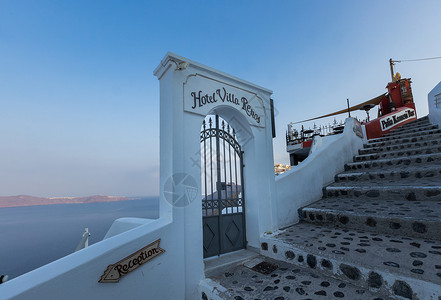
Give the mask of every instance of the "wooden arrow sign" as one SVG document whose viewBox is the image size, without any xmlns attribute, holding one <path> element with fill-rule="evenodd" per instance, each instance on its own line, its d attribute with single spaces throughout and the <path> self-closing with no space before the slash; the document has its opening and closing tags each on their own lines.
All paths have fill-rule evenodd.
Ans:
<svg viewBox="0 0 441 300">
<path fill-rule="evenodd" d="M 101 277 L 99 282 L 104 283 L 115 283 L 119 282 L 120 278 L 141 266 L 143 264 L 149 261 L 155 257 L 165 252 L 165 250 L 159 247 L 160 241 L 162 239 L 159 239 L 154 242 L 130 255 L 121 260 L 114 264 L 108 266 Z"/>
</svg>

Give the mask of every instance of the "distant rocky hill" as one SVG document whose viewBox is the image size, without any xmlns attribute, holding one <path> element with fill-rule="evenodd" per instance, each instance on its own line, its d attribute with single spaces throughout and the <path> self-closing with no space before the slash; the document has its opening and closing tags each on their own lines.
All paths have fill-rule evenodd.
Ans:
<svg viewBox="0 0 441 300">
<path fill-rule="evenodd" d="M 130 198 L 117 196 L 110 196 L 98 195 L 83 197 L 54 197 L 50 198 L 38 197 L 26 195 L 20 195 L 16 196 L 0 196 L 0 208 L 5 207 L 31 206 L 41 205 L 62 204 L 90 203 L 99 202 L 108 202 L 128 200 L 134 200 L 134 198 Z"/>
<path fill-rule="evenodd" d="M 233 182 L 234 183 L 229 183 L 229 185 L 225 188 L 226 189 L 221 191 L 221 198 L 223 199 L 227 199 L 237 198 L 238 196 L 241 192 L 241 185 L 237 185 Z M 207 199 L 218 199 L 218 191 L 215 191 L 215 192 L 206 196 L 202 195 L 202 200 Z"/>
</svg>

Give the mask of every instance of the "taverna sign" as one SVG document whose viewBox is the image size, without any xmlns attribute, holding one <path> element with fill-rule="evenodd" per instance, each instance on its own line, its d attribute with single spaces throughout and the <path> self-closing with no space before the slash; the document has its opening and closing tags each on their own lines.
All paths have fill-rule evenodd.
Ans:
<svg viewBox="0 0 441 300">
<path fill-rule="evenodd" d="M 409 108 L 407 109 L 402 111 L 391 116 L 386 117 L 382 119 L 380 119 L 382 132 L 383 131 L 390 130 L 390 129 L 403 122 L 409 119 L 416 119 L 415 109 Z"/>
<path fill-rule="evenodd" d="M 207 77 L 195 74 L 197 75 L 191 75 L 184 84 L 184 110 L 190 112 L 206 116 L 210 111 L 220 105 L 233 107 L 240 111 L 248 120 L 250 124 L 259 127 L 265 127 L 265 119 L 262 99 L 256 94 L 238 87 L 233 86 Z"/>
</svg>

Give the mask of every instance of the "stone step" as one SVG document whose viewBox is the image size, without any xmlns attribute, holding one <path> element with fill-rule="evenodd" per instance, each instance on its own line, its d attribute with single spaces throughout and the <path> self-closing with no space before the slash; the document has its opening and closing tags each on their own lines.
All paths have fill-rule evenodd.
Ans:
<svg viewBox="0 0 441 300">
<path fill-rule="evenodd" d="M 386 235 L 360 230 L 343 229 L 308 223 L 301 222 L 275 235 L 265 236 L 261 239 L 261 253 L 275 259 L 281 260 L 301 266 L 307 266 L 315 270 L 320 270 L 322 274 L 345 280 L 355 285 L 384 293 L 398 299 L 439 299 L 441 288 L 441 241 L 413 238 L 396 235 Z"/>
<path fill-rule="evenodd" d="M 426 178 L 437 177 L 441 183 L 441 160 L 438 165 L 434 165 L 430 164 L 419 166 L 405 166 L 397 170 L 397 168 L 384 168 L 377 170 L 372 170 L 360 172 L 354 171 L 350 171 L 341 173 L 335 176 L 335 182 L 342 182 L 351 181 L 355 182 L 360 181 L 367 181 L 375 179 L 379 179 L 385 182 L 390 180 L 395 181 L 405 178 Z"/>
<path fill-rule="evenodd" d="M 391 158 L 411 156 L 413 155 L 424 154 L 441 153 L 441 142 L 440 144 L 413 148 L 403 150 L 385 151 L 362 154 L 353 157 L 353 161 L 366 161 L 371 160 Z"/>
<path fill-rule="evenodd" d="M 414 121 L 410 123 L 408 123 L 393 130 L 394 131 L 404 131 L 408 129 L 418 127 L 424 125 L 431 124 L 429 119 L 423 119 L 425 120 L 420 120 Z"/>
<path fill-rule="evenodd" d="M 427 115 L 420 117 L 416 120 L 413 122 L 420 122 L 424 121 L 429 120 L 429 116 Z"/>
<path fill-rule="evenodd" d="M 392 131 L 391 132 L 384 135 L 384 137 L 390 137 L 404 134 L 411 133 L 417 133 L 423 131 L 435 129 L 438 129 L 439 127 L 438 125 L 427 124 L 422 125 L 417 127 L 404 130 L 400 131 L 396 130 Z"/>
<path fill-rule="evenodd" d="M 323 188 L 323 198 L 356 198 L 360 201 L 381 200 L 396 200 L 419 201 L 441 201 L 441 183 L 439 178 L 426 178 L 422 179 L 410 178 L 406 178 L 398 181 L 390 182 L 392 181 L 385 182 L 382 180 L 371 180 L 367 182 L 337 182 Z"/>
<path fill-rule="evenodd" d="M 426 116 L 420 117 L 417 119 L 411 122 L 414 123 L 415 123 L 427 121 L 429 120 L 428 115 L 424 115 Z"/>
<path fill-rule="evenodd" d="M 397 128 L 383 135 L 384 136 L 390 136 L 402 134 L 414 131 L 415 130 L 424 130 L 427 128 L 431 128 L 429 127 L 434 125 L 433 124 L 427 121 L 427 122 L 418 123 L 414 124 L 407 124 L 410 126 L 405 125 Z"/>
<path fill-rule="evenodd" d="M 386 141 L 390 141 L 398 139 L 409 138 L 416 136 L 416 135 L 421 136 L 441 133 L 441 129 L 437 128 L 434 129 L 429 129 L 423 130 L 416 132 L 407 132 L 400 134 L 389 136 L 384 136 L 380 138 L 372 139 L 371 138 L 368 142 L 369 144 L 381 142 Z"/>
<path fill-rule="evenodd" d="M 414 120 L 409 123 L 406 124 L 400 127 L 399 128 L 405 127 L 404 128 L 408 127 L 412 127 L 412 126 L 424 123 L 430 122 L 430 120 L 426 115 L 425 117 L 417 119 L 418 120 Z"/>
<path fill-rule="evenodd" d="M 396 167 L 397 171 L 401 170 L 403 167 L 417 165 L 439 165 L 441 162 L 441 153 L 433 153 L 431 154 L 420 154 L 403 157 L 389 158 L 373 160 L 358 162 L 349 163 L 345 164 L 345 171 L 360 171 L 366 169 L 379 169 L 392 167 Z"/>
<path fill-rule="evenodd" d="M 380 147 L 398 145 L 404 144 L 413 143 L 436 140 L 438 141 L 441 140 L 441 133 L 435 133 L 437 134 L 427 135 L 416 135 L 412 137 L 402 138 L 391 140 L 389 141 L 375 142 L 367 144 L 364 145 L 364 148 L 369 148 Z"/>
<path fill-rule="evenodd" d="M 418 121 L 419 119 L 421 121 L 425 120 L 429 120 L 429 115 L 424 115 L 426 116 L 420 117 L 416 120 Z"/>
<path fill-rule="evenodd" d="M 306 263 L 301 265 L 274 259 L 261 255 L 249 261 L 235 265 L 227 269 L 220 270 L 217 274 L 209 276 L 209 281 L 202 285 L 202 299 L 232 299 L 236 300 L 253 299 L 275 299 L 279 300 L 286 299 L 350 299 L 371 300 L 392 299 L 378 292 L 359 287 L 348 282 L 324 275 L 315 268 L 311 269 Z M 264 274 L 254 270 L 260 268 L 255 266 L 267 266 L 268 274 Z M 270 266 L 278 267 L 270 273 Z"/>
<path fill-rule="evenodd" d="M 434 125 L 428 121 L 423 121 L 425 122 L 420 122 L 410 123 L 392 130 L 392 131 L 389 132 L 385 134 L 385 136 L 404 133 L 411 131 L 415 129 L 418 129 L 422 127 L 426 127 L 432 125 Z"/>
<path fill-rule="evenodd" d="M 395 235 L 404 235 L 417 238 L 441 240 L 441 201 L 414 201 L 416 202 L 401 200 L 377 200 L 361 201 L 356 198 L 326 198 L 318 201 L 299 210 L 299 215 L 302 220 L 320 225 L 334 226 L 342 228 L 358 230 L 367 230 L 375 233 Z"/>
<path fill-rule="evenodd" d="M 403 128 L 408 128 L 420 125 L 421 124 L 430 123 L 428 116 L 426 116 L 421 118 L 420 118 L 404 125 L 398 128 L 398 129 Z"/>
<path fill-rule="evenodd" d="M 358 150 L 360 155 L 365 154 L 373 153 L 386 152 L 402 150 L 411 150 L 418 149 L 422 147 L 430 147 L 438 145 L 441 145 L 441 140 L 437 139 L 432 140 L 424 141 L 413 143 L 398 144 L 392 145 L 388 145 L 380 147 L 371 147 Z"/>
</svg>

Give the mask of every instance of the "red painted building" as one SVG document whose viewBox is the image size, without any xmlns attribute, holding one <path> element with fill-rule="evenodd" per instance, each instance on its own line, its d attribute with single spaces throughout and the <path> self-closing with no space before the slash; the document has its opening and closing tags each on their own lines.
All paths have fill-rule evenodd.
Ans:
<svg viewBox="0 0 441 300">
<path fill-rule="evenodd" d="M 380 137 L 391 130 L 401 126 L 414 120 L 417 118 L 411 87 L 411 82 L 410 78 L 401 79 L 401 77 L 398 72 L 393 81 L 389 83 L 386 87 L 388 91 L 381 100 L 379 104 L 378 118 L 364 124 L 366 131 L 367 139 L 377 138 Z"/>
</svg>

